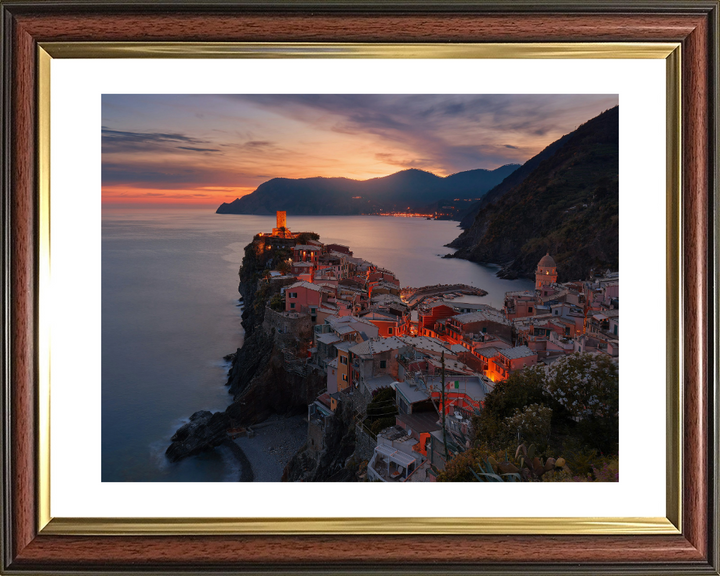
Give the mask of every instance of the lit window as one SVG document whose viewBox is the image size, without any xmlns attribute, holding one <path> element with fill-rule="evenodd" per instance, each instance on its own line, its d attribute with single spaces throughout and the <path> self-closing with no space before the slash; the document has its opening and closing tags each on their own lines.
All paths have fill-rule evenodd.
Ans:
<svg viewBox="0 0 720 576">
<path fill-rule="evenodd" d="M 348 380 L 347 375 L 345 374 L 342 375 L 342 380 L 345 382 L 349 381 Z"/>
</svg>

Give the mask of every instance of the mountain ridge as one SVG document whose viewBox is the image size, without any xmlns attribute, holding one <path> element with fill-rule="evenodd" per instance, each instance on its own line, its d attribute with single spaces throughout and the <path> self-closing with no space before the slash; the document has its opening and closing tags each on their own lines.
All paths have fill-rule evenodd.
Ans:
<svg viewBox="0 0 720 576">
<path fill-rule="evenodd" d="M 481 206 L 472 223 L 450 246 L 460 249 L 452 256 L 480 263 L 491 263 L 504 265 L 499 275 L 507 278 L 532 277 L 537 263 L 547 251 L 558 263 L 559 282 L 587 278 L 592 269 L 617 269 L 619 260 L 618 221 L 619 110 L 616 106 L 588 121 L 550 146 L 561 144 L 554 152 L 537 161 L 537 156 L 530 160 L 534 165 L 520 183 L 505 191 L 500 197 Z"/>
<path fill-rule="evenodd" d="M 277 210 L 283 209 L 290 215 L 349 215 L 408 209 L 419 210 L 437 201 L 456 198 L 478 198 L 494 187 L 521 165 L 508 164 L 492 170 L 477 169 L 460 172 L 443 177 L 415 168 L 400 171 L 386 176 L 363 180 L 356 180 L 344 177 L 314 177 L 295 179 L 278 177 L 266 181 L 250 194 L 221 205 L 215 212 L 221 214 L 272 214 Z"/>
</svg>

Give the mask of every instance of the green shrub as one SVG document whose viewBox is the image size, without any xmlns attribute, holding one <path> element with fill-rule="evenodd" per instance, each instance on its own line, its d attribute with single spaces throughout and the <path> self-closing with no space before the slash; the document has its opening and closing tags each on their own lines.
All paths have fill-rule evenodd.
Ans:
<svg viewBox="0 0 720 576">
<path fill-rule="evenodd" d="M 391 388 L 382 388 L 375 391 L 373 398 L 366 408 L 366 417 L 364 424 L 372 433 L 376 435 L 384 429 L 395 424 L 395 416 L 398 412 L 395 400 L 395 390 Z"/>
<path fill-rule="evenodd" d="M 370 427 L 371 432 L 376 435 L 386 428 L 390 427 L 395 425 L 396 421 L 395 416 L 390 416 L 388 417 L 384 417 L 373 421 Z"/>
<path fill-rule="evenodd" d="M 478 442 L 494 444 L 499 447 L 505 444 L 500 436 L 503 430 L 502 426 L 505 419 L 513 416 L 517 410 L 524 410 L 529 404 L 542 404 L 545 400 L 544 394 L 545 376 L 544 371 L 539 367 L 519 371 L 514 373 L 505 381 L 497 383 L 492 391 L 486 396 L 483 409 L 480 415 L 475 421 L 476 438 Z"/>
<path fill-rule="evenodd" d="M 270 298 L 269 302 L 269 306 L 273 311 L 281 312 L 285 310 L 285 303 L 283 297 L 279 294 L 275 294 Z"/>
</svg>

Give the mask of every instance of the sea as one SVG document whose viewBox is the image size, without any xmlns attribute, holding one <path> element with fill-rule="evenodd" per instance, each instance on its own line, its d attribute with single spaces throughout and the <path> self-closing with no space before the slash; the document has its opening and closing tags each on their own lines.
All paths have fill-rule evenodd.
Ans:
<svg viewBox="0 0 720 576">
<path fill-rule="evenodd" d="M 257 232 L 269 232 L 276 225 L 274 216 L 216 215 L 213 209 L 149 208 L 104 208 L 102 222 L 102 480 L 106 482 L 195 482 L 238 481 L 240 464 L 225 447 L 172 464 L 163 456 L 172 435 L 197 410 L 223 411 L 232 400 L 225 385 L 229 363 L 222 358 L 244 344 L 238 289 L 238 273 L 245 247 Z M 465 298 L 501 308 L 506 291 L 532 289 L 530 280 L 504 280 L 496 277 L 497 267 L 483 266 L 463 260 L 441 258 L 453 251 L 445 246 L 461 233 L 457 222 L 380 216 L 288 216 L 288 227 L 293 231 L 316 231 L 324 242 L 348 245 L 356 255 L 395 272 L 403 287 L 462 282 L 488 291 L 487 296 Z"/>
</svg>

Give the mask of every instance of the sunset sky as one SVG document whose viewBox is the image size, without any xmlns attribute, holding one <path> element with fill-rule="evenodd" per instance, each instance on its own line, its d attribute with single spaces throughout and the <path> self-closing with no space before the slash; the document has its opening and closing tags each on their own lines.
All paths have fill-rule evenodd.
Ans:
<svg viewBox="0 0 720 576">
<path fill-rule="evenodd" d="M 442 176 L 477 168 L 493 169 L 508 163 L 523 163 L 552 142 L 618 102 L 616 95 L 104 95 L 102 102 L 102 181 L 103 203 L 130 205 L 162 204 L 215 206 L 252 192 L 260 184 L 274 177 L 298 178 L 319 176 L 364 179 L 383 176 L 408 168 L 419 168 Z"/>
</svg>

